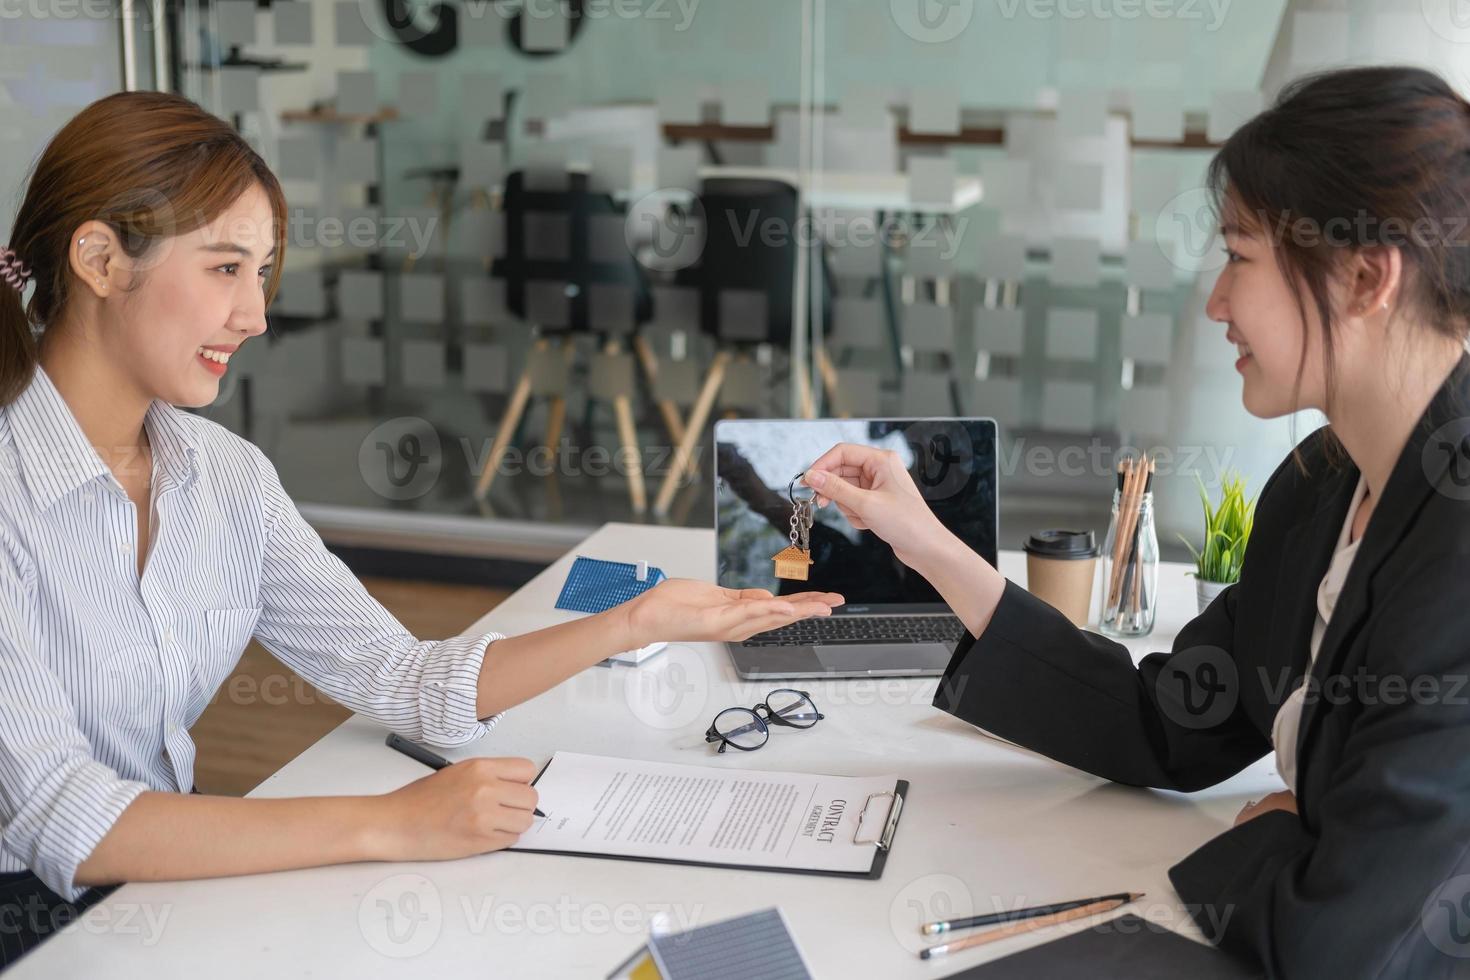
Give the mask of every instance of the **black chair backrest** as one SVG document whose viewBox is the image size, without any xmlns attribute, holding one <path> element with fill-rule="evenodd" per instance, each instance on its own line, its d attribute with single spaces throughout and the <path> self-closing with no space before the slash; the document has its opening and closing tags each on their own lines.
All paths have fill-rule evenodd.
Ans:
<svg viewBox="0 0 1470 980">
<path fill-rule="evenodd" d="M 765 297 L 766 328 L 762 340 L 783 348 L 790 347 L 798 249 L 799 198 L 796 189 L 788 183 L 769 179 L 713 178 L 703 182 L 700 199 L 706 225 L 705 245 L 698 265 L 684 271 L 680 280 L 701 290 L 701 329 L 714 336 L 726 336 L 720 325 L 721 293 L 732 290 L 761 292 Z"/>
<path fill-rule="evenodd" d="M 589 191 L 587 175 L 569 172 L 565 189 L 547 190 L 525 188 L 525 171 L 514 171 L 506 177 L 503 193 L 503 208 L 505 215 L 505 254 L 492 264 L 491 274 L 506 281 L 506 304 L 519 318 L 528 318 L 527 287 L 532 282 L 564 283 L 567 288 L 568 314 L 566 324 L 543 324 L 547 332 L 587 332 L 594 329 L 591 324 L 590 288 L 594 285 L 625 286 L 633 292 L 635 325 L 651 319 L 652 299 L 641 268 L 627 247 L 605 249 L 595 259 L 592 241 L 594 216 L 622 220 L 625 211 L 606 193 Z M 560 256 L 548 256 L 542 247 L 534 258 L 531 253 L 532 238 L 559 226 L 565 227 L 565 245 Z"/>
</svg>

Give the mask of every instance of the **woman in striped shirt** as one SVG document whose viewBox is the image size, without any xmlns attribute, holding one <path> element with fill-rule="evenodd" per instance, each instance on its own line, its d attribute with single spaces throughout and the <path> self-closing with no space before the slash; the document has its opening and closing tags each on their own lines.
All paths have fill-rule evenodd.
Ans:
<svg viewBox="0 0 1470 980">
<path fill-rule="evenodd" d="M 85 906 L 109 883 L 231 875 L 352 861 L 449 859 L 506 847 L 529 826 L 536 799 L 529 760 L 484 758 L 452 766 L 384 796 L 249 800 L 192 794 L 194 749 L 187 733 L 252 637 L 331 697 L 405 735 L 441 746 L 467 744 L 486 733 L 502 712 L 608 656 L 654 640 L 733 640 L 831 610 L 842 599 L 828 592 L 781 597 L 674 579 L 606 613 L 518 637 L 484 636 L 420 642 L 373 599 L 300 517 L 263 453 L 222 427 L 177 408 L 213 403 L 230 354 L 263 331 L 286 243 L 286 204 L 276 178 L 236 131 L 184 98 L 160 93 L 122 93 L 93 103 L 60 131 L 39 159 L 0 261 L 0 765 L 0 944 L 9 958 L 35 943 L 48 919 L 26 909 Z"/>
</svg>

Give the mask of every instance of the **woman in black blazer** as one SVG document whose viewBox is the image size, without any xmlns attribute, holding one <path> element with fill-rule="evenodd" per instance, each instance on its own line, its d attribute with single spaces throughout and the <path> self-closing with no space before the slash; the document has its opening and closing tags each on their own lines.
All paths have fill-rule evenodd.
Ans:
<svg viewBox="0 0 1470 980">
<path fill-rule="evenodd" d="M 1470 973 L 1470 519 L 1470 362 L 1464 351 L 1470 304 L 1470 106 L 1430 72 L 1374 67 L 1303 79 L 1229 140 L 1210 169 L 1229 257 L 1206 309 L 1239 347 L 1245 406 L 1260 418 L 1316 407 L 1330 420 L 1284 461 L 1263 489 L 1241 578 L 1180 632 L 1171 652 L 1150 655 L 1136 666 L 1123 646 L 1073 626 L 1059 612 L 1005 579 L 935 522 L 898 456 L 838 445 L 813 466 L 807 481 L 855 523 L 892 543 L 900 558 L 932 581 L 969 629 L 936 693 L 935 706 L 1049 757 L 1120 783 L 1189 791 L 1224 780 L 1274 749 L 1289 788 L 1243 810 L 1234 826 L 1171 868 L 1171 881 L 1210 938 L 1275 977 L 1409 977 Z"/>
</svg>

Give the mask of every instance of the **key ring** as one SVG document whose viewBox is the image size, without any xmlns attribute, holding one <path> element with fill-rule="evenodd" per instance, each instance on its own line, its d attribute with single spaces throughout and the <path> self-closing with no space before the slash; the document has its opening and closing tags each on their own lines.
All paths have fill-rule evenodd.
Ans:
<svg viewBox="0 0 1470 980">
<path fill-rule="evenodd" d="M 790 537 L 791 545 L 803 551 L 809 551 L 809 531 L 813 519 L 812 504 L 816 496 L 815 490 L 811 490 L 811 496 L 799 501 L 795 498 L 795 484 L 805 475 L 805 470 L 788 483 L 788 497 L 792 505 L 792 514 L 790 520 Z"/>
<path fill-rule="evenodd" d="M 816 493 L 815 489 L 809 487 L 805 487 L 812 495 L 799 503 L 795 498 L 794 494 L 796 483 L 804 477 L 807 471 L 803 471 L 795 476 L 788 485 L 788 497 L 794 509 L 811 502 L 815 497 Z"/>
</svg>

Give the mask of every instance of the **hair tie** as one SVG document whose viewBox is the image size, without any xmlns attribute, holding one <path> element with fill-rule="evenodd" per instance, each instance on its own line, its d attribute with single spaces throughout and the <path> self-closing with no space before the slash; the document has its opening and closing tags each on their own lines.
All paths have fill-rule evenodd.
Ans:
<svg viewBox="0 0 1470 980">
<path fill-rule="evenodd" d="M 16 252 L 7 247 L 0 247 L 0 280 L 18 293 L 23 292 L 26 282 L 31 278 L 31 270 Z"/>
</svg>

